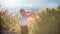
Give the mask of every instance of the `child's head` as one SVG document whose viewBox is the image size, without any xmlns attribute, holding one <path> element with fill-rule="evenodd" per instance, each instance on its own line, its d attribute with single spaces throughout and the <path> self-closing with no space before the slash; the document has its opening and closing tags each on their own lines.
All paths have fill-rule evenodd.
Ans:
<svg viewBox="0 0 60 34">
<path fill-rule="evenodd" d="M 21 9 L 20 12 L 22 14 L 24 14 L 25 10 L 23 9 Z"/>
</svg>

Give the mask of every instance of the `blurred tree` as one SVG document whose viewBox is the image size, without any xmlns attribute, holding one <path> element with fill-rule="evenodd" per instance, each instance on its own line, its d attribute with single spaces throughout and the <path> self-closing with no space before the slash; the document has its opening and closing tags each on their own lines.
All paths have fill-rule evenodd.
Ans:
<svg viewBox="0 0 60 34">
<path fill-rule="evenodd" d="M 58 5 L 57 9 L 60 9 L 60 5 Z"/>
</svg>

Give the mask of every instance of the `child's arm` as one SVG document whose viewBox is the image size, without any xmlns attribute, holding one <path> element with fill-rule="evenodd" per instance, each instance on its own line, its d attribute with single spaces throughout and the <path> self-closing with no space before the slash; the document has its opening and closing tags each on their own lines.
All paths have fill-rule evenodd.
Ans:
<svg viewBox="0 0 60 34">
<path fill-rule="evenodd" d="M 34 16 L 35 18 L 35 13 L 31 12 L 25 12 L 25 16 L 26 15 L 33 18 Z"/>
</svg>

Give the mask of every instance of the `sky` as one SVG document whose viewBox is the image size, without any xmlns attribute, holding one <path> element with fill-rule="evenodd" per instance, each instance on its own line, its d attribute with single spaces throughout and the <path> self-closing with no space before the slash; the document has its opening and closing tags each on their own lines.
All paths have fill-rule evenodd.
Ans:
<svg viewBox="0 0 60 34">
<path fill-rule="evenodd" d="M 0 5 L 1 5 L 0 9 L 3 9 L 1 8 L 6 9 L 4 8 L 13 9 L 11 8 L 16 9 L 24 8 L 29 9 L 31 8 L 36 9 L 43 9 L 47 7 L 50 8 L 54 8 L 58 6 L 59 4 L 60 6 L 60 0 L 0 0 Z"/>
</svg>

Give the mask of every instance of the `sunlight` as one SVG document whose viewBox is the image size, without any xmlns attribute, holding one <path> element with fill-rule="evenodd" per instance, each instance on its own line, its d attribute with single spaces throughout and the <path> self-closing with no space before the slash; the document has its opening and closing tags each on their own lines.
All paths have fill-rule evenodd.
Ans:
<svg viewBox="0 0 60 34">
<path fill-rule="evenodd" d="M 30 4 L 25 4 L 26 8 L 28 5 L 28 7 L 32 7 L 34 5 Z"/>
<path fill-rule="evenodd" d="M 6 0 L 6 5 L 9 6 L 15 6 L 17 0 Z"/>
<path fill-rule="evenodd" d="M 39 18 L 39 16 L 35 17 L 38 18 Z"/>
<path fill-rule="evenodd" d="M 12 16 L 15 16 L 15 14 L 12 14 Z"/>
<path fill-rule="evenodd" d="M 18 1 L 20 0 L 5 0 L 4 2 L 6 3 L 4 3 L 6 7 L 14 7 L 19 6 Z"/>
</svg>

